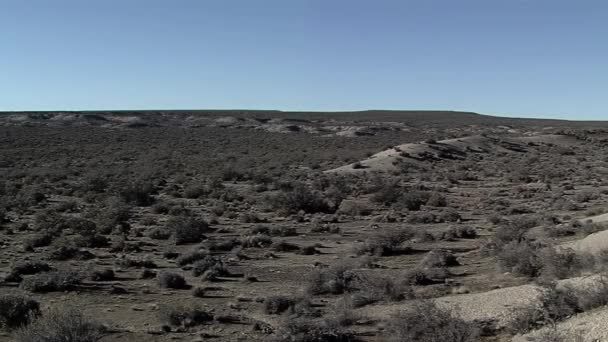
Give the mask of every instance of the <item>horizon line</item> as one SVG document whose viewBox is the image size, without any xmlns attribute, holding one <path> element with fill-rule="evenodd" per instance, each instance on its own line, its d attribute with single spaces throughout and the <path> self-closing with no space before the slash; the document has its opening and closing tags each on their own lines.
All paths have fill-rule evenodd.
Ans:
<svg viewBox="0 0 608 342">
<path fill-rule="evenodd" d="M 195 112 L 202 112 L 206 111 L 213 112 L 247 111 L 258 112 L 300 113 L 327 113 L 331 114 L 350 113 L 379 112 L 433 112 L 462 113 L 508 119 L 553 120 L 557 121 L 590 122 L 606 122 L 608 120 L 590 119 L 568 119 L 556 116 L 537 115 L 533 114 L 529 116 L 509 116 L 509 114 L 494 113 L 488 114 L 470 110 L 448 109 L 375 109 L 333 110 L 295 110 L 273 109 L 245 108 L 201 108 L 197 109 L 191 108 L 148 108 L 146 109 L 55 109 L 33 110 L 0 110 L 0 114 L 17 113 L 61 113 L 108 112 L 186 112 L 190 111 Z"/>
</svg>

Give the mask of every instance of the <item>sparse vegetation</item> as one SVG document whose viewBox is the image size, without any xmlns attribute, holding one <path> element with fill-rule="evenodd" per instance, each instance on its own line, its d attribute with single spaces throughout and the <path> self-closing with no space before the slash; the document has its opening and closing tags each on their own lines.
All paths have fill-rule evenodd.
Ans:
<svg viewBox="0 0 608 342">
<path fill-rule="evenodd" d="M 181 327 L 188 328 L 207 323 L 213 320 L 213 316 L 209 313 L 201 308 L 196 306 L 165 306 L 160 308 L 159 314 L 161 322 L 172 327 Z"/>
<path fill-rule="evenodd" d="M 182 289 L 189 288 L 184 277 L 177 273 L 167 271 L 163 271 L 159 273 L 157 277 L 159 286 L 162 288 Z"/>
<path fill-rule="evenodd" d="M 89 318 L 78 309 L 70 308 L 56 308 L 44 314 L 41 318 L 36 319 L 33 323 L 17 331 L 15 338 L 17 342 L 61 342 L 65 341 L 92 342 L 98 342 L 105 334 L 105 330 L 102 325 Z"/>
<path fill-rule="evenodd" d="M 410 341 L 414 342 L 418 341 L 422 342 L 433 341 L 450 341 L 469 342 L 478 341 L 479 333 L 478 329 L 472 324 L 464 321 L 451 312 L 443 310 L 439 308 L 431 302 L 428 301 L 424 302 L 420 301 L 415 303 L 412 308 L 401 311 L 394 315 L 388 323 L 389 324 L 386 337 L 387 341 Z"/>
<path fill-rule="evenodd" d="M 9 330 L 28 325 L 29 323 L 40 315 L 40 303 L 34 299 L 28 296 L 20 294 L 5 294 L 0 296 L 0 329 Z"/>
<path fill-rule="evenodd" d="M 504 339 L 542 327 L 547 339 L 569 341 L 557 324 L 585 311 L 605 309 L 608 290 L 599 274 L 607 270 L 603 232 L 586 239 L 587 235 L 606 230 L 601 214 L 606 214 L 606 129 L 556 121 L 547 129 L 542 121 L 505 120 L 472 115 L 460 125 L 435 114 L 392 113 L 306 114 L 255 112 L 166 112 L 161 115 L 137 113 L 76 113 L 66 122 L 55 113 L 21 114 L 24 121 L 8 121 L 0 114 L 1 137 L 0 186 L 0 287 L 7 290 L 0 297 L 0 322 L 6 338 L 19 341 L 66 341 L 65 334 L 82 333 L 82 341 L 105 340 L 171 339 L 192 337 L 202 339 L 306 342 L 335 341 L 474 341 Z M 502 329 L 504 309 L 513 301 L 519 313 L 510 328 Z M 57 303 L 68 299 L 83 311 L 66 318 Z M 399 314 L 388 318 L 382 306 L 401 301 Z M 87 317 L 100 315 L 113 330 L 106 332 Z M 471 300 L 492 308 L 471 314 Z M 126 312 L 138 316 L 133 330 Z M 532 292 L 542 284 L 538 303 Z"/>
</svg>

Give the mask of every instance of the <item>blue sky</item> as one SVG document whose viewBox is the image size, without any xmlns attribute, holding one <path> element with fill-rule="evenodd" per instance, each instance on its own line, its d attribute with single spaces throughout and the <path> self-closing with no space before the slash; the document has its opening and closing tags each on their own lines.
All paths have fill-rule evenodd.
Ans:
<svg viewBox="0 0 608 342">
<path fill-rule="evenodd" d="M 608 119 L 608 1 L 600 0 L 400 0 L 217 0 L 0 0 L 0 110 L 163 109 L 244 108 L 294 110 L 439 109 L 467 110 L 490 114 L 578 119 Z"/>
</svg>

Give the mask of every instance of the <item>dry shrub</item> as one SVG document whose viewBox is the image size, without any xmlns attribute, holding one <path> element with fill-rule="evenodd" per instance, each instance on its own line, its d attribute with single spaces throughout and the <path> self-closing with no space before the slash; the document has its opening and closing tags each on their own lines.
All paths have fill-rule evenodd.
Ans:
<svg viewBox="0 0 608 342">
<path fill-rule="evenodd" d="M 460 265 L 455 255 L 451 251 L 441 250 L 432 250 L 426 254 L 424 258 L 420 261 L 420 266 L 425 268 L 440 267 L 445 267 L 456 266 Z"/>
<path fill-rule="evenodd" d="M 312 190 L 303 184 L 298 183 L 294 185 L 293 189 L 288 191 L 283 191 L 271 198 L 270 201 L 271 205 L 280 211 L 286 214 L 294 214 L 302 211 L 306 213 L 330 213 L 334 211 L 323 197 L 323 196 L 320 192 Z"/>
<path fill-rule="evenodd" d="M 221 276 L 226 276 L 230 274 L 227 268 L 223 262 L 220 258 L 207 255 L 202 259 L 195 262 L 193 266 L 192 271 L 193 276 L 197 277 L 206 274 L 205 279 L 211 280 Z"/>
<path fill-rule="evenodd" d="M 5 294 L 0 296 L 0 329 L 8 330 L 18 328 L 27 325 L 40 314 L 40 305 L 38 301 L 26 295 L 18 294 Z"/>
<path fill-rule="evenodd" d="M 159 317 L 162 323 L 168 326 L 188 328 L 204 324 L 213 320 L 213 316 L 208 312 L 197 306 L 162 306 L 159 311 Z"/>
<path fill-rule="evenodd" d="M 416 235 L 410 228 L 405 228 L 394 231 L 382 231 L 374 233 L 373 235 L 367 238 L 362 246 L 358 247 L 355 251 L 358 255 L 367 254 L 381 256 L 387 256 L 405 252 L 407 252 L 409 249 L 403 247 L 402 244 Z"/>
<path fill-rule="evenodd" d="M 438 342 L 443 341 L 466 342 L 473 342 L 478 341 L 479 331 L 474 325 L 459 318 L 451 312 L 439 308 L 432 301 L 417 301 L 413 303 L 412 307 L 394 314 L 388 322 L 388 327 L 386 333 L 386 341 L 397 342 L 405 341 L 412 342 Z"/>
<path fill-rule="evenodd" d="M 282 342 L 354 342 L 356 339 L 353 334 L 340 326 L 335 320 L 321 319 L 315 319 L 307 317 L 287 317 L 282 323 L 273 337 L 271 341 Z"/>
<path fill-rule="evenodd" d="M 177 245 L 202 242 L 205 233 L 209 231 L 209 225 L 205 220 L 194 217 L 174 217 L 167 222 L 167 229 L 173 232 L 176 246 Z"/>
<path fill-rule="evenodd" d="M 21 329 L 14 335 L 17 342 L 70 342 L 74 341 L 83 342 L 95 342 L 100 340 L 104 335 L 105 330 L 103 326 L 86 316 L 79 310 L 71 308 L 55 308 L 29 325 Z"/>
<path fill-rule="evenodd" d="M 179 274 L 172 272 L 164 271 L 157 274 L 157 278 L 160 288 L 164 288 L 183 289 L 188 288 L 185 278 Z"/>
<path fill-rule="evenodd" d="M 75 290 L 80 284 L 84 277 L 80 272 L 67 269 L 60 270 L 37 274 L 27 277 L 21 282 L 20 287 L 25 290 L 32 292 L 37 292 L 42 293 L 47 292 L 68 291 Z"/>
<path fill-rule="evenodd" d="M 356 290 L 355 284 L 359 276 L 353 271 L 353 265 L 346 262 L 340 262 L 328 268 L 314 270 L 309 278 L 309 282 L 306 289 L 307 293 L 315 295 L 320 294 L 340 294 L 351 291 Z"/>
</svg>

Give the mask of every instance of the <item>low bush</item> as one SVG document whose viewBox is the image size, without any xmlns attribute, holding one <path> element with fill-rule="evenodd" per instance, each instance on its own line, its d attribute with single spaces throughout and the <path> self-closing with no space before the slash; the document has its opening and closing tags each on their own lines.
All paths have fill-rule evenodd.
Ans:
<svg viewBox="0 0 608 342">
<path fill-rule="evenodd" d="M 545 325 L 552 325 L 576 313 L 581 311 L 575 291 L 567 287 L 556 287 L 555 283 L 551 283 L 540 289 L 540 303 L 530 303 L 527 307 L 515 309 L 507 326 L 507 331 L 514 333 L 524 333 L 534 329 L 537 329 Z"/>
<path fill-rule="evenodd" d="M 333 211 L 329 204 L 325 200 L 320 192 L 314 191 L 302 184 L 295 184 L 292 190 L 281 192 L 270 199 L 271 205 L 285 214 L 295 214 L 301 211 L 308 213 L 330 213 Z"/>
<path fill-rule="evenodd" d="M 447 201 L 444 195 L 436 191 L 433 191 L 429 196 L 428 200 L 426 201 L 426 205 L 436 207 L 443 207 L 447 206 Z"/>
<path fill-rule="evenodd" d="M 420 266 L 425 268 L 442 267 L 458 266 L 460 264 L 454 254 L 449 251 L 443 250 L 432 250 L 426 254 L 424 258 L 420 261 Z"/>
<path fill-rule="evenodd" d="M 174 217 L 169 220 L 167 224 L 167 229 L 175 234 L 174 235 L 176 245 L 202 242 L 205 233 L 209 231 L 209 225 L 205 220 L 194 217 Z"/>
<path fill-rule="evenodd" d="M 595 261 L 593 256 L 577 253 L 571 249 L 566 248 L 556 249 L 552 246 L 545 246 L 540 243 L 531 241 L 523 241 L 519 242 L 513 241 L 499 249 L 496 257 L 501 270 L 532 278 L 542 276 L 544 280 L 562 279 L 580 275 L 581 271 L 594 269 Z"/>
<path fill-rule="evenodd" d="M 148 258 L 142 258 L 134 259 L 126 257 L 122 257 L 115 262 L 117 266 L 123 267 L 124 268 L 128 268 L 132 267 L 137 268 L 156 268 L 158 267 L 156 263 L 152 260 Z"/>
<path fill-rule="evenodd" d="M 384 182 L 381 181 L 375 185 L 375 189 L 372 189 L 374 192 L 370 198 L 374 203 L 382 204 L 387 206 L 393 204 L 401 198 L 403 194 L 403 189 L 399 185 L 397 180 L 392 180 Z"/>
<path fill-rule="evenodd" d="M 14 264 L 11 268 L 10 275 L 16 277 L 24 275 L 31 275 L 43 272 L 47 272 L 51 270 L 51 266 L 47 263 L 38 261 L 25 261 Z"/>
<path fill-rule="evenodd" d="M 576 295 L 578 302 L 578 307 L 583 311 L 587 311 L 595 308 L 604 306 L 608 305 L 608 279 L 605 275 L 601 275 L 599 279 L 588 285 L 576 290 Z"/>
<path fill-rule="evenodd" d="M 478 235 L 476 229 L 470 226 L 457 226 L 455 227 L 450 227 L 446 232 L 442 233 L 441 238 L 443 240 L 468 239 L 475 239 Z"/>
<path fill-rule="evenodd" d="M 402 278 L 404 283 L 410 285 L 419 285 L 423 286 L 428 285 L 444 282 L 449 275 L 448 269 L 441 267 L 434 267 L 428 268 L 418 267 L 414 267 L 414 268 L 407 270 L 403 273 Z"/>
<path fill-rule="evenodd" d="M 428 212 L 421 212 L 419 213 L 414 213 L 408 216 L 407 218 L 407 222 L 411 224 L 428 224 L 436 222 L 440 221 L 439 220 L 439 219 L 435 214 Z"/>
<path fill-rule="evenodd" d="M 555 238 L 570 236 L 576 235 L 577 231 L 575 227 L 567 225 L 545 225 L 544 227 L 543 225 L 543 230 L 547 235 L 548 237 Z"/>
<path fill-rule="evenodd" d="M 158 283 L 161 288 L 184 289 L 189 287 L 186 282 L 185 278 L 179 274 L 172 272 L 167 271 L 163 271 L 158 273 L 157 277 Z"/>
<path fill-rule="evenodd" d="M 240 241 L 239 240 L 234 238 L 229 238 L 231 239 L 221 240 L 209 240 L 205 242 L 205 247 L 210 251 L 220 251 L 227 252 L 231 251 L 236 247 L 240 245 Z"/>
<path fill-rule="evenodd" d="M 101 270 L 94 270 L 89 273 L 89 279 L 93 281 L 110 281 L 115 279 L 115 274 L 113 270 L 111 269 L 105 269 Z"/>
<path fill-rule="evenodd" d="M 171 208 L 171 204 L 167 202 L 160 200 L 159 200 L 150 208 L 152 208 L 152 212 L 156 214 L 160 214 L 164 215 L 168 214 Z"/>
<path fill-rule="evenodd" d="M 494 240 L 497 246 L 503 246 L 513 241 L 519 242 L 524 240 L 528 231 L 539 224 L 539 217 L 535 215 L 529 216 L 521 216 L 514 220 L 501 223 L 499 227 L 497 228 L 494 236 Z"/>
<path fill-rule="evenodd" d="M 296 236 L 297 232 L 295 227 L 272 227 L 269 232 L 270 235 L 273 236 L 283 237 Z"/>
<path fill-rule="evenodd" d="M 43 293 L 48 292 L 69 291 L 77 289 L 84 277 L 78 271 L 67 270 L 59 270 L 33 275 L 26 278 L 21 282 L 20 287 L 25 290 L 32 292 L 38 292 Z"/>
<path fill-rule="evenodd" d="M 310 294 L 316 295 L 319 294 L 340 294 L 351 291 L 356 290 L 356 283 L 359 277 L 353 270 L 353 265 L 343 262 L 334 265 L 328 268 L 314 270 L 309 277 L 309 281 L 306 290 Z"/>
<path fill-rule="evenodd" d="M 33 251 L 37 247 L 41 247 L 48 246 L 52 243 L 56 236 L 57 235 L 53 233 L 48 231 L 44 231 L 35 234 L 34 236 L 30 238 L 25 240 L 23 246 L 25 251 Z"/>
<path fill-rule="evenodd" d="M 271 341 L 282 342 L 354 342 L 356 339 L 353 333 L 342 328 L 335 320 L 317 319 L 306 317 L 287 317 L 282 323 L 273 337 Z"/>
<path fill-rule="evenodd" d="M 439 213 L 437 217 L 439 222 L 459 222 L 462 218 L 460 214 L 455 210 L 457 209 L 449 208 L 445 208 Z"/>
<path fill-rule="evenodd" d="M 411 191 L 409 192 L 403 193 L 395 204 L 395 208 L 401 208 L 406 209 L 412 211 L 416 211 L 420 210 L 422 206 L 426 204 L 430 196 L 428 192 L 418 191 Z"/>
<path fill-rule="evenodd" d="M 432 301 L 419 301 L 413 303 L 412 307 L 394 314 L 388 322 L 388 326 L 386 332 L 386 340 L 392 342 L 399 342 L 403 341 L 414 342 L 447 341 L 470 342 L 478 341 L 479 335 L 478 329 L 472 324 L 459 318 L 451 312 L 439 308 Z"/>
<path fill-rule="evenodd" d="M 200 298 L 204 298 L 206 292 L 205 288 L 201 287 L 197 287 L 193 289 L 192 294 L 195 297 Z"/>
<path fill-rule="evenodd" d="M 416 235 L 411 229 L 404 228 L 402 229 L 391 231 L 382 231 L 374 233 L 374 234 L 366 239 L 363 245 L 356 248 L 355 252 L 359 255 L 366 254 L 380 256 L 387 256 L 405 252 L 408 250 L 401 245 Z"/>
<path fill-rule="evenodd" d="M 265 314 L 280 314 L 286 311 L 295 304 L 295 300 L 291 298 L 284 296 L 278 295 L 270 296 L 264 299 L 263 305 Z"/>
<path fill-rule="evenodd" d="M 148 234 L 148 235 L 151 239 L 158 240 L 167 240 L 172 236 L 172 232 L 168 229 L 165 227 L 154 227 Z"/>
<path fill-rule="evenodd" d="M 282 241 L 278 241 L 272 244 L 272 249 L 277 252 L 290 252 L 299 251 L 301 247 L 297 245 L 283 240 Z"/>
<path fill-rule="evenodd" d="M 98 228 L 99 233 L 104 234 L 109 234 L 115 231 L 124 231 L 128 229 L 129 225 L 127 221 L 131 218 L 131 206 L 128 204 L 115 197 L 109 197 L 101 207 L 95 207 L 87 212 L 87 217 L 94 221 Z"/>
<path fill-rule="evenodd" d="M 540 275 L 543 265 L 538 253 L 540 247 L 535 243 L 527 241 L 512 241 L 503 246 L 499 251 L 496 256 L 499 268 L 504 271 L 513 273 L 519 275 L 530 277 L 536 277 Z"/>
<path fill-rule="evenodd" d="M 213 316 L 208 312 L 197 306 L 162 306 L 159 311 L 159 317 L 162 323 L 168 326 L 188 328 L 204 324 L 213 320 Z"/>
<path fill-rule="evenodd" d="M 253 235 L 250 235 L 246 236 L 241 239 L 241 244 L 243 248 L 265 248 L 271 245 L 272 243 L 272 239 L 270 236 L 262 234 L 257 234 Z"/>
<path fill-rule="evenodd" d="M 368 275 L 366 276 L 362 276 L 358 279 L 357 284 L 358 291 L 352 293 L 350 299 L 352 306 L 356 308 L 381 301 L 390 301 L 394 302 L 414 298 L 413 290 L 407 283 L 400 280 L 396 281 L 390 278 L 377 276 Z"/>
<path fill-rule="evenodd" d="M 156 193 L 156 190 L 154 185 L 150 183 L 138 182 L 127 184 L 122 186 L 119 192 L 122 199 L 127 203 L 133 204 L 139 206 L 151 206 L 154 202 L 154 198 L 152 195 Z"/>
<path fill-rule="evenodd" d="M 195 262 L 193 266 L 192 271 L 193 276 L 197 277 L 203 275 L 208 272 L 211 272 L 215 277 L 222 276 L 226 276 L 230 274 L 227 268 L 223 262 L 220 258 L 207 255 L 202 259 Z"/>
<path fill-rule="evenodd" d="M 206 258 L 209 254 L 206 250 L 196 250 L 189 252 L 178 257 L 177 260 L 177 264 L 180 266 L 184 266 Z"/>
<path fill-rule="evenodd" d="M 58 261 L 68 260 L 76 257 L 79 253 L 79 249 L 72 244 L 71 240 L 63 239 L 55 242 L 50 250 L 49 259 L 54 260 L 60 260 Z"/>
<path fill-rule="evenodd" d="M 39 302 L 29 296 L 18 294 L 5 294 L 0 296 L 0 329 L 9 330 L 21 327 L 27 325 L 34 319 L 40 315 L 40 306 Z"/>
<path fill-rule="evenodd" d="M 199 184 L 193 184 L 186 186 L 184 189 L 184 197 L 190 199 L 196 199 L 200 198 L 209 194 L 210 190 L 203 185 Z"/>
<path fill-rule="evenodd" d="M 579 253 L 569 248 L 561 248 L 557 249 L 553 247 L 547 247 L 542 249 L 538 252 L 542 265 L 541 276 L 545 279 L 549 280 L 571 278 L 569 277 L 579 276 L 583 271 L 593 269 L 595 261 L 593 256 Z"/>
<path fill-rule="evenodd" d="M 105 330 L 103 326 L 86 316 L 80 310 L 69 308 L 55 308 L 29 325 L 17 331 L 15 338 L 17 342 L 95 342 L 100 340 L 105 334 Z"/>
</svg>

